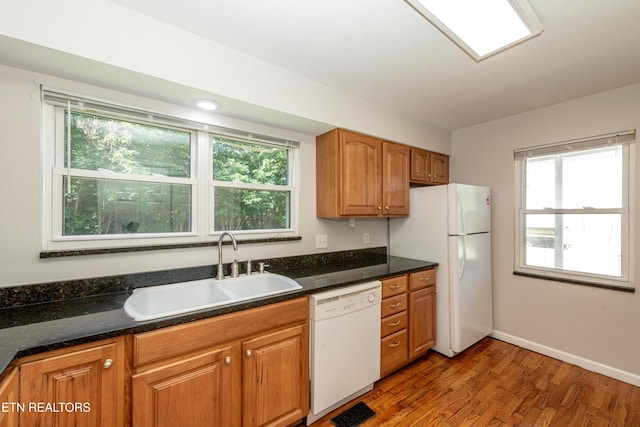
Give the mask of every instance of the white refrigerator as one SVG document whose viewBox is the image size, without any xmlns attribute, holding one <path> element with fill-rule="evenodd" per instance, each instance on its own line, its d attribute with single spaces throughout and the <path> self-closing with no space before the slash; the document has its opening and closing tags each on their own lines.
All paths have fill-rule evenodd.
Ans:
<svg viewBox="0 0 640 427">
<path fill-rule="evenodd" d="M 439 264 L 436 277 L 436 342 L 434 350 L 449 357 L 454 356 L 493 332 L 491 256 L 491 200 L 489 187 L 460 184 L 450 184 L 438 186 L 411 188 L 410 193 L 410 217 L 389 220 L 389 255 L 436 262 Z"/>
</svg>

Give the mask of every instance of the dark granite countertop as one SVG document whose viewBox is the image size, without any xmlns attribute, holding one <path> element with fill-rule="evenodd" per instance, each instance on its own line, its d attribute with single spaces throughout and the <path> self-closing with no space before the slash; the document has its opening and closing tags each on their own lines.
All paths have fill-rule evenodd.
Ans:
<svg viewBox="0 0 640 427">
<path fill-rule="evenodd" d="M 322 291 L 400 274 L 436 267 L 436 263 L 396 257 L 356 258 L 338 262 L 299 264 L 297 268 L 286 264 L 272 267 L 271 271 L 293 278 L 302 286 L 301 290 L 278 295 L 170 317 L 137 323 L 124 312 L 123 305 L 133 289 L 36 304 L 12 306 L 0 309 L 0 373 L 19 357 L 121 335 L 142 332 L 287 300 Z"/>
</svg>

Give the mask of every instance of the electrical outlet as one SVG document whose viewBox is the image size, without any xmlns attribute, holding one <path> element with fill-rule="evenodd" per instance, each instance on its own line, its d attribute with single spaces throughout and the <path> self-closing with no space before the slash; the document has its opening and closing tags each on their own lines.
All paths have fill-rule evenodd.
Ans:
<svg viewBox="0 0 640 427">
<path fill-rule="evenodd" d="M 328 246 L 328 244 L 327 235 L 322 234 L 318 234 L 317 236 L 316 234 L 316 248 L 327 248 Z"/>
<path fill-rule="evenodd" d="M 363 233 L 363 243 L 365 244 L 369 244 L 370 242 L 370 234 L 368 233 Z"/>
</svg>

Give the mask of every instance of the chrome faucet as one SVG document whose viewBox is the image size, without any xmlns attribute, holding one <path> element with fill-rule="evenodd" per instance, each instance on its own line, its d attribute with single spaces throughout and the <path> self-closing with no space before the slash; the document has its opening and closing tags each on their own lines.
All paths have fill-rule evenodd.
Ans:
<svg viewBox="0 0 640 427">
<path fill-rule="evenodd" d="M 224 232 L 219 236 L 218 245 L 218 262 L 216 279 L 221 281 L 224 277 L 222 259 L 222 245 L 223 239 L 225 235 L 230 237 L 233 247 L 235 253 L 237 250 L 237 243 L 234 236 L 228 232 Z M 238 273 L 237 258 L 233 262 L 231 268 L 231 277 L 238 277 Z"/>
</svg>

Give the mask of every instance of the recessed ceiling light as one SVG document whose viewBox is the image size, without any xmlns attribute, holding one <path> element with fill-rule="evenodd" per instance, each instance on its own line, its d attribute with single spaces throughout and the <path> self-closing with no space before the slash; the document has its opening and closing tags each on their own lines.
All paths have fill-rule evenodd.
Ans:
<svg viewBox="0 0 640 427">
<path fill-rule="evenodd" d="M 524 0 L 488 0 L 484 1 L 472 0 L 404 0 L 474 59 L 480 61 L 506 49 L 538 35 L 543 31 L 542 26 L 529 4 Z"/>
<path fill-rule="evenodd" d="M 208 111 L 212 111 L 217 110 L 221 108 L 221 106 L 218 102 L 208 99 L 196 99 L 198 100 L 194 100 L 194 104 L 199 108 Z"/>
</svg>

